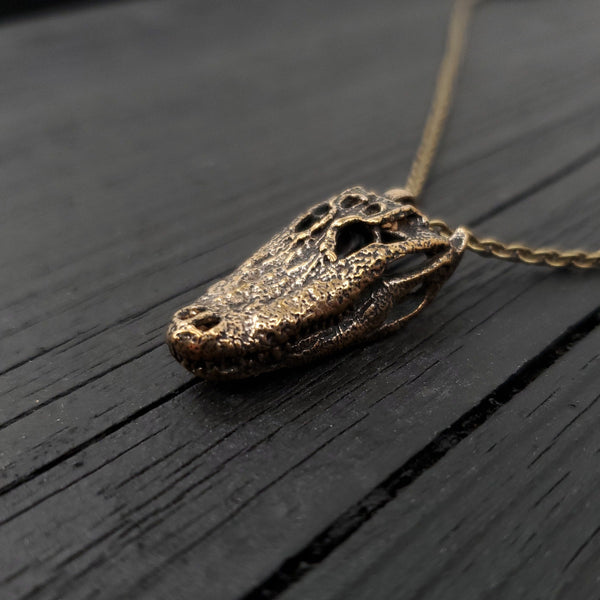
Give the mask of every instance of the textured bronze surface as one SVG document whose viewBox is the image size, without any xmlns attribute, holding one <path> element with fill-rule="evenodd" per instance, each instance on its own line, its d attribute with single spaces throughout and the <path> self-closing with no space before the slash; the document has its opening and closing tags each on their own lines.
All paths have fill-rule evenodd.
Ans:
<svg viewBox="0 0 600 600">
<path fill-rule="evenodd" d="M 317 205 L 295 220 L 227 277 L 211 286 L 204 295 L 175 314 L 167 332 L 167 341 L 173 356 L 194 374 L 209 379 L 243 378 L 281 367 L 306 362 L 357 343 L 390 333 L 421 311 L 432 299 L 457 265 L 466 246 L 468 236 L 459 228 L 449 239 L 432 229 L 424 216 L 411 205 L 379 196 L 356 187 Z"/>
</svg>

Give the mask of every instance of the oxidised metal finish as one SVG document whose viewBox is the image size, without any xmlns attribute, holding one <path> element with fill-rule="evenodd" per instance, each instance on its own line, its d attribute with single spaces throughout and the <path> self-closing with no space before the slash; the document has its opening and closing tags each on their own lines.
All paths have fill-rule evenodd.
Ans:
<svg viewBox="0 0 600 600">
<path fill-rule="evenodd" d="M 411 205 L 369 193 L 361 188 L 353 188 L 312 208 L 275 236 L 229 276 L 211 286 L 204 295 L 175 314 L 167 332 L 167 341 L 173 356 L 194 374 L 209 379 L 243 378 L 281 367 L 299 364 L 394 331 L 428 304 L 457 266 L 467 244 L 467 234 L 459 228 L 449 239 L 432 229 L 424 216 Z"/>
</svg>

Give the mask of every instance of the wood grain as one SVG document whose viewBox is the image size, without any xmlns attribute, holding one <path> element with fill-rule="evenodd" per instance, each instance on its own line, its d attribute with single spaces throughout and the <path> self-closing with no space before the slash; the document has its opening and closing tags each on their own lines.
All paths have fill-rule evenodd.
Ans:
<svg viewBox="0 0 600 600">
<path fill-rule="evenodd" d="M 600 525 L 595 492 L 599 484 L 600 439 L 596 425 L 600 416 L 600 396 L 597 383 L 600 372 L 600 332 L 596 329 L 545 372 L 523 392 L 518 394 L 459 445 L 433 469 L 427 469 L 422 478 L 405 489 L 323 563 L 283 597 L 288 598 L 459 598 L 596 598 L 598 591 L 597 573 L 600 567 Z"/>
<path fill-rule="evenodd" d="M 7 23 L 0 38 L 0 66 L 11 82 L 0 97 L 0 128 L 4 142 L 0 160 L 0 331 L 0 391 L 6 400 L 0 407 L 0 570 L 7 595 L 17 598 L 149 598 L 336 597 L 451 597 L 464 588 L 475 597 L 570 597 L 591 589 L 595 555 L 594 478 L 571 465 L 576 448 L 593 448 L 595 380 L 600 278 L 594 274 L 559 273 L 468 258 L 427 313 L 398 335 L 303 370 L 287 371 L 239 385 L 217 386 L 194 381 L 169 357 L 162 338 L 170 314 L 239 262 L 305 206 L 355 182 L 382 190 L 401 182 L 417 142 L 442 45 L 449 4 L 409 2 L 298 4 L 292 2 L 228 4 L 149 0 Z M 539 3 L 485 3 L 477 15 L 455 112 L 424 206 L 430 214 L 476 227 L 479 232 L 541 244 L 597 247 L 600 104 L 597 34 L 600 11 L 594 0 L 568 4 L 550 0 L 539 19 Z M 568 423 L 572 395 L 583 431 L 567 428 L 559 439 L 572 453 L 546 452 L 532 472 L 524 464 L 545 442 L 532 442 L 532 431 L 548 436 Z M 575 494 L 549 514 L 526 503 L 551 487 L 557 472 L 569 472 Z M 539 539 L 560 546 L 555 553 L 531 553 L 522 536 L 534 528 Z M 482 417 L 436 454 L 440 441 L 473 413 Z M 386 486 L 421 456 L 411 480 L 391 494 Z M 564 568 L 581 545 L 582 549 L 562 576 L 540 582 L 539 572 Z M 519 418 L 554 390 L 556 400 L 520 422 Z M 517 533 L 495 548 L 494 538 L 503 522 Z M 449 539 L 458 561 L 439 556 Z M 479 514 L 477 532 L 463 519 Z M 492 412 L 485 408 L 497 395 L 503 399 Z M 497 486 L 496 468 L 507 482 Z"/>
</svg>

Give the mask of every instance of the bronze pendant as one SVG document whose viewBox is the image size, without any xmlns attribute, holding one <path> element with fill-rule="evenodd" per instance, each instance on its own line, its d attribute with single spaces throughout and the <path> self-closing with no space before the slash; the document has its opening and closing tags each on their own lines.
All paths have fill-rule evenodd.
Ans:
<svg viewBox="0 0 600 600">
<path fill-rule="evenodd" d="M 410 197 L 389 199 L 356 187 L 313 207 L 290 224 L 228 276 L 214 284 L 196 301 L 175 313 L 167 332 L 167 340 L 171 353 L 186 369 L 203 378 L 217 380 L 249 377 L 285 366 L 301 364 L 353 345 L 393 332 L 428 305 L 459 263 L 467 243 L 467 232 L 459 228 L 449 237 L 445 237 L 430 227 L 426 217 L 413 207 Z"/>
</svg>

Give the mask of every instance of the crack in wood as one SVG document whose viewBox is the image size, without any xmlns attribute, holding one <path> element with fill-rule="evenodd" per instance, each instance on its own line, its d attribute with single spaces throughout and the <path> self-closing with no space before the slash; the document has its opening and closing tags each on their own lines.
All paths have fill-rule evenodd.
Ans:
<svg viewBox="0 0 600 600">
<path fill-rule="evenodd" d="M 27 417 L 42 408 L 98 380 L 116 370 L 139 359 L 148 354 L 154 351 L 162 346 L 162 342 L 159 344 L 155 344 L 149 348 L 132 356 L 125 360 L 115 364 L 80 383 L 72 386 L 62 392 L 51 397 L 44 401 L 34 405 L 27 410 L 11 418 L 0 424 L 0 431 Z M 0 496 L 2 492 L 0 488 Z"/>
<path fill-rule="evenodd" d="M 238 506 L 229 514 L 225 518 L 214 525 L 200 536 L 172 555 L 164 562 L 163 567 L 167 566 L 175 562 L 207 538 L 215 531 L 231 520 L 257 498 L 315 455 L 324 448 L 355 427 L 365 419 L 368 415 L 363 415 L 342 429 L 333 436 L 325 441 L 304 457 L 266 485 L 258 490 Z M 125 600 L 132 597 L 134 588 L 136 591 L 144 587 L 152 578 L 154 574 L 149 575 L 151 576 L 144 577 L 137 581 L 121 595 L 115 598 L 115 600 Z"/>
<path fill-rule="evenodd" d="M 0 496 L 4 495 L 16 488 L 44 473 L 65 460 L 77 454 L 86 448 L 101 440 L 156 408 L 170 401 L 184 392 L 200 383 L 196 380 L 192 379 L 177 388 L 131 414 L 126 418 L 114 424 L 60 455 L 30 472 L 16 479 L 0 488 Z"/>
<path fill-rule="evenodd" d="M 541 179 L 512 197 L 500 203 L 496 206 L 469 222 L 469 226 L 474 227 L 478 226 L 487 220 L 518 204 L 522 201 L 557 183 L 563 178 L 568 176 L 590 163 L 600 156 L 600 143 L 591 149 L 583 153 L 577 157 L 546 177 Z"/>
<path fill-rule="evenodd" d="M 0 527 L 5 525 L 11 521 L 53 497 L 92 475 L 109 464 L 117 460 L 132 450 L 143 444 L 166 429 L 161 428 L 144 437 L 138 441 L 99 465 L 93 469 L 85 473 L 80 477 L 74 479 L 66 485 L 57 488 L 50 493 L 45 495 L 10 515 L 0 521 Z M 8 579 L 3 579 L 2 582 L 8 581 Z"/>
<path fill-rule="evenodd" d="M 562 356 L 600 325 L 600 306 L 559 336 L 540 353 L 528 361 L 505 381 L 447 428 L 440 432 L 434 439 L 353 506 L 346 511 L 324 530 L 315 536 L 311 542 L 296 554 L 284 561 L 274 573 L 244 596 L 243 600 L 266 600 L 276 598 L 306 575 L 399 494 L 401 490 L 410 485 L 440 460 L 451 450 L 487 421 L 517 394 L 525 389 Z"/>
</svg>

